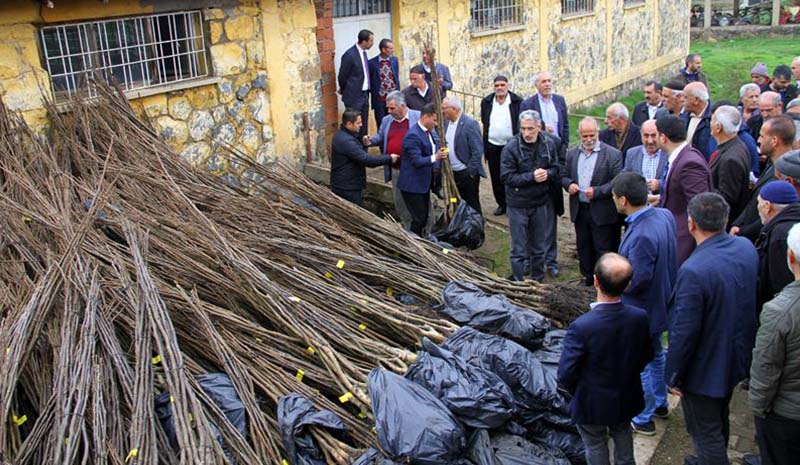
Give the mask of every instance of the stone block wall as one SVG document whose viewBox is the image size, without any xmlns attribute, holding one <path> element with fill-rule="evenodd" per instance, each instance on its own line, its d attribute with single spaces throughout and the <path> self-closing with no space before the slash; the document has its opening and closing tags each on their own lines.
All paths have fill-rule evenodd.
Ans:
<svg viewBox="0 0 800 465">
<path fill-rule="evenodd" d="M 0 94 L 4 103 L 10 110 L 20 112 L 31 127 L 43 131 L 47 125 L 46 112 L 43 107 L 45 99 L 52 99 L 48 74 L 42 67 L 39 54 L 37 29 L 31 24 L 20 23 L 0 26 Z"/>
</svg>

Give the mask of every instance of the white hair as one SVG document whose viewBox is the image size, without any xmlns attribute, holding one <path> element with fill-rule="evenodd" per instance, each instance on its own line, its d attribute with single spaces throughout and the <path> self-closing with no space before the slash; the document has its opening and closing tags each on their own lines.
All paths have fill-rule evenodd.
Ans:
<svg viewBox="0 0 800 465">
<path fill-rule="evenodd" d="M 788 110 L 800 106 L 800 97 L 792 100 L 786 105 L 786 110 Z"/>
<path fill-rule="evenodd" d="M 697 88 L 691 88 L 687 86 L 687 89 L 684 89 L 684 94 L 688 96 L 696 97 L 703 101 L 708 102 L 710 97 L 707 89 L 697 86 Z"/>
<path fill-rule="evenodd" d="M 627 120 L 629 119 L 629 112 L 625 105 L 617 101 L 608 107 L 607 112 L 611 113 L 613 116 Z"/>
<path fill-rule="evenodd" d="M 580 120 L 578 127 L 580 128 L 582 126 L 586 123 L 586 124 L 591 123 L 594 128 L 595 129 L 599 129 L 599 125 L 597 121 L 594 117 L 587 116 Z"/>
<path fill-rule="evenodd" d="M 740 98 L 744 98 L 747 93 L 752 92 L 754 91 L 759 93 L 760 95 L 761 90 L 759 86 L 757 84 L 753 83 L 748 83 L 741 86 L 739 92 Z"/>
<path fill-rule="evenodd" d="M 732 106 L 724 105 L 718 108 L 714 113 L 714 117 L 718 123 L 722 125 L 723 132 L 727 135 L 733 135 L 737 134 L 741 121 L 741 117 L 737 109 Z"/>
<path fill-rule="evenodd" d="M 525 120 L 532 120 L 537 124 L 541 124 L 541 117 L 539 113 L 534 110 L 526 110 L 521 112 L 519 116 L 519 121 L 520 123 Z"/>
<path fill-rule="evenodd" d="M 446 96 L 442 103 L 446 103 L 453 108 L 460 112 L 462 110 L 462 106 L 460 101 L 454 96 Z"/>
<path fill-rule="evenodd" d="M 800 222 L 791 227 L 788 233 L 787 240 L 787 249 L 791 250 L 794 254 L 797 259 L 800 260 Z"/>
<path fill-rule="evenodd" d="M 388 93 L 386 97 L 386 101 L 393 101 L 399 105 L 406 105 L 406 99 L 404 94 L 400 90 L 396 90 Z"/>
</svg>

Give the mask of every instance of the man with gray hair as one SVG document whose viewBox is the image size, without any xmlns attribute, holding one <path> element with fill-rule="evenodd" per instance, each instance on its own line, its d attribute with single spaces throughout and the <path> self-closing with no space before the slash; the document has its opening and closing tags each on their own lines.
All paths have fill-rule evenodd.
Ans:
<svg viewBox="0 0 800 465">
<path fill-rule="evenodd" d="M 630 119 L 628 110 L 625 105 L 619 102 L 615 102 L 607 108 L 605 121 L 607 128 L 599 132 L 599 137 L 600 141 L 621 151 L 623 166 L 625 162 L 625 156 L 629 149 L 640 144 L 641 140 L 641 135 L 640 128 L 633 123 Z"/>
<path fill-rule="evenodd" d="M 480 126 L 477 121 L 463 113 L 460 101 L 455 96 L 448 96 L 442 102 L 442 114 L 444 118 L 445 137 L 449 151 L 449 159 L 458 191 L 463 200 L 479 213 L 482 213 L 479 197 L 479 183 L 480 177 L 486 177 L 482 161 L 484 148 Z"/>
<path fill-rule="evenodd" d="M 800 221 L 800 206 L 797 192 L 792 184 L 784 181 L 775 181 L 764 186 L 758 195 L 758 210 L 760 219 L 763 225 L 759 237 L 756 242 L 760 262 L 759 281 L 759 310 L 765 302 L 770 300 L 786 285 L 792 280 L 789 270 L 785 268 L 786 242 L 788 231 L 792 226 Z"/>
<path fill-rule="evenodd" d="M 664 103 L 662 108 L 656 111 L 654 119 L 658 119 L 670 115 L 682 118 L 686 111 L 685 108 L 685 98 L 683 94 L 685 84 L 681 81 L 674 79 L 666 83 L 663 87 L 661 91 Z"/>
<path fill-rule="evenodd" d="M 782 100 L 780 94 L 772 91 L 763 91 L 759 97 L 758 104 L 759 114 L 752 117 L 747 123 L 751 134 L 755 137 L 760 134 L 761 127 L 767 119 L 783 114 L 784 109 Z M 762 162 L 766 161 L 764 158 Z"/>
<path fill-rule="evenodd" d="M 746 83 L 740 87 L 739 96 L 740 94 L 740 107 L 739 105 L 740 112 L 745 123 L 747 123 L 751 117 L 753 117 L 759 113 L 758 106 L 758 99 L 761 93 L 760 87 L 754 83 Z"/>
<path fill-rule="evenodd" d="M 520 281 L 524 279 L 528 266 L 533 280 L 540 281 L 544 280 L 545 255 L 552 238 L 550 225 L 555 216 L 550 196 L 550 180 L 558 180 L 560 174 L 557 151 L 558 147 L 555 139 L 542 130 L 542 120 L 538 112 L 531 110 L 520 112 L 519 121 L 519 132 L 505 146 L 502 151 L 500 173 L 506 191 L 507 213 L 511 238 L 510 259 L 513 279 Z"/>
<path fill-rule="evenodd" d="M 735 220 L 747 204 L 750 195 L 749 184 L 750 166 L 751 162 L 748 149 L 738 136 L 738 132 L 741 118 L 737 109 L 733 106 L 723 105 L 714 112 L 711 118 L 710 132 L 718 144 L 717 150 L 712 154 L 709 164 L 709 169 L 711 173 L 713 191 L 722 195 L 730 207 L 729 225 Z"/>
<path fill-rule="evenodd" d="M 688 114 L 684 117 L 687 127 L 687 141 L 695 148 L 703 154 L 704 158 L 708 161 L 712 152 L 716 149 L 716 141 L 710 135 L 711 104 L 708 91 L 705 85 L 701 82 L 693 82 L 686 85 L 684 92 Z"/>
</svg>

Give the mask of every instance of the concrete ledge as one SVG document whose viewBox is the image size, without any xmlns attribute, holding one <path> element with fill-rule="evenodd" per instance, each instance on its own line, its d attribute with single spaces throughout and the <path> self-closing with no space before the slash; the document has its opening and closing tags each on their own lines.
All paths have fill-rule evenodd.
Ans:
<svg viewBox="0 0 800 465">
<path fill-rule="evenodd" d="M 691 28 L 691 40 L 707 40 L 712 39 L 719 40 L 741 38 L 770 37 L 795 37 L 800 36 L 800 25 L 794 24 L 789 25 L 769 26 L 757 26 L 747 25 L 737 26 L 702 28 Z"/>
</svg>

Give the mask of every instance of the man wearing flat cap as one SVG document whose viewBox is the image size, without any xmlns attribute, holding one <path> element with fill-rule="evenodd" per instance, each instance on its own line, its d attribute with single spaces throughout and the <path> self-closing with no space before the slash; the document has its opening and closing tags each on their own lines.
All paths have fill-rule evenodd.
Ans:
<svg viewBox="0 0 800 465">
<path fill-rule="evenodd" d="M 776 179 L 786 181 L 794 186 L 799 196 L 800 196 L 800 150 L 793 150 L 786 153 L 784 156 L 777 160 L 774 166 L 774 175 Z"/>
<path fill-rule="evenodd" d="M 759 312 L 763 304 L 771 300 L 788 284 L 795 279 L 786 264 L 787 238 L 789 229 L 796 223 L 800 222 L 800 205 L 798 201 L 798 194 L 794 186 L 788 182 L 776 180 L 765 185 L 758 194 L 758 210 L 761 220 L 764 225 L 757 240 L 756 245 L 759 255 L 759 287 L 758 304 Z"/>
</svg>

